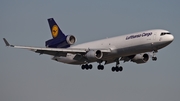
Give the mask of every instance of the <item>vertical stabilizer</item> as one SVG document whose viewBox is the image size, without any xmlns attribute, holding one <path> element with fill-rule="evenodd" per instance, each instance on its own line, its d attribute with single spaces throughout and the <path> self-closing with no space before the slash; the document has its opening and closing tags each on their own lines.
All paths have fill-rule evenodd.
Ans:
<svg viewBox="0 0 180 101">
<path fill-rule="evenodd" d="M 61 30 L 53 18 L 50 18 L 46 20 L 48 20 L 48 21 L 51 33 L 51 34 L 53 38 L 46 41 L 45 43 L 46 47 L 59 48 L 66 48 L 71 46 L 67 43 L 66 38 L 67 40 L 67 36 L 65 36 L 65 35 Z"/>
<path fill-rule="evenodd" d="M 63 32 L 61 30 L 57 24 L 54 20 L 53 18 L 49 18 L 48 21 L 51 33 L 53 38 L 65 38 L 65 36 Z"/>
</svg>

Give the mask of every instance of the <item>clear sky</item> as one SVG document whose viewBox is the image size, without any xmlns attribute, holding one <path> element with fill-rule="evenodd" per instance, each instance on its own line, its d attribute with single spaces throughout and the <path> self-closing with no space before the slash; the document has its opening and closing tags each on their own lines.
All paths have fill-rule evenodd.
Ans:
<svg viewBox="0 0 180 101">
<path fill-rule="evenodd" d="M 0 101 L 179 101 L 180 97 L 180 59 L 179 61 L 180 53 L 180 40 L 180 1 L 178 0 L 37 0 L 1 0 L 0 3 L 0 60 Z M 43 55 L 39 55 L 28 50 L 8 48 L 5 45 L 2 39 L 4 37 L 8 39 L 10 43 L 18 45 L 37 46 L 44 47 L 45 41 L 51 38 L 49 27 L 47 21 L 49 17 L 53 17 L 62 29 L 65 34 L 73 34 L 77 39 L 77 44 L 89 41 L 136 32 L 146 30 L 159 28 L 169 30 L 174 35 L 175 39 L 172 44 L 161 50 L 157 54 L 158 60 L 155 62 L 150 60 L 145 64 L 140 65 L 133 63 L 120 63 L 124 68 L 124 72 L 113 73 L 110 68 L 116 64 L 112 64 L 106 65 L 104 71 L 98 71 L 96 67 L 99 64 L 93 63 L 94 67 L 92 70 L 86 71 L 81 70 L 80 66 L 75 66 L 52 61 L 51 56 Z"/>
</svg>

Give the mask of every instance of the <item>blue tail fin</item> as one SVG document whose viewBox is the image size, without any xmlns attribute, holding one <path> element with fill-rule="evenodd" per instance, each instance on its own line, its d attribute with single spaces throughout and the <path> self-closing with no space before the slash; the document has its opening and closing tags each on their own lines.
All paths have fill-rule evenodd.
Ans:
<svg viewBox="0 0 180 101">
<path fill-rule="evenodd" d="M 65 38 L 65 36 L 59 27 L 56 23 L 53 18 L 49 18 L 48 21 L 51 33 L 53 38 Z"/>
<path fill-rule="evenodd" d="M 66 39 L 66 37 L 64 33 L 63 33 L 57 24 L 54 20 L 53 18 L 48 18 L 50 19 L 47 19 L 49 24 L 50 30 L 53 38 L 49 40 L 47 40 L 45 44 L 46 44 L 46 47 L 58 48 L 58 47 L 62 48 L 63 47 L 69 47 L 69 44 L 68 46 L 64 46 L 63 42 L 64 43 Z"/>
</svg>

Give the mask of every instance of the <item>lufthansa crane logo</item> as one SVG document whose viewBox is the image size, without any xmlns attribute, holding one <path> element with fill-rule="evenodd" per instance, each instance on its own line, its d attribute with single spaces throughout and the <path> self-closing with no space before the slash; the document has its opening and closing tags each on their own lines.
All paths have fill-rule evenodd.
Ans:
<svg viewBox="0 0 180 101">
<path fill-rule="evenodd" d="M 52 35 L 54 38 L 57 37 L 58 33 L 58 26 L 56 25 L 55 24 L 52 28 Z"/>
</svg>

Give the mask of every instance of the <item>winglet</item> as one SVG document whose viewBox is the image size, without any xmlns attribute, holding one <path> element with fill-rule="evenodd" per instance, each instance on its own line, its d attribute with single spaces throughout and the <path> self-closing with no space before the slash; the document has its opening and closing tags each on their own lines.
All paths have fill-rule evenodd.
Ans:
<svg viewBox="0 0 180 101">
<path fill-rule="evenodd" d="M 4 38 L 3 39 L 5 43 L 7 47 L 8 46 L 15 47 L 12 45 L 10 45 L 8 41 Z"/>
</svg>

